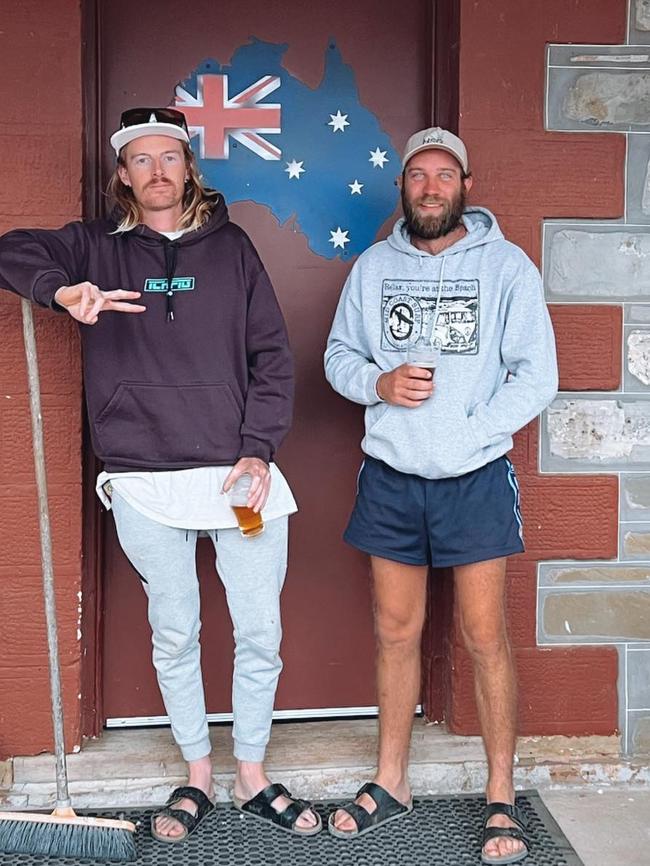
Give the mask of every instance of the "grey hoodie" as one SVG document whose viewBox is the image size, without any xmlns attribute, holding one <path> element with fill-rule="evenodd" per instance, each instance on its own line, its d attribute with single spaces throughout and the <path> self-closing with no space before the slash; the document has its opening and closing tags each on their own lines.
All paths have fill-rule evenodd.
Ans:
<svg viewBox="0 0 650 866">
<path fill-rule="evenodd" d="M 484 208 L 466 208 L 463 221 L 468 233 L 459 241 L 435 256 L 412 246 L 403 218 L 396 223 L 391 236 L 361 254 L 345 283 L 325 352 L 325 373 L 333 388 L 346 398 L 366 406 L 363 451 L 402 472 L 432 478 L 458 476 L 478 468 L 506 453 L 512 446 L 512 435 L 540 413 L 554 398 L 557 388 L 557 369 L 554 338 L 538 271 L 522 250 L 505 240 L 494 216 Z M 442 356 L 434 375 L 434 394 L 415 409 L 391 405 L 381 401 L 375 389 L 379 376 L 405 362 L 407 345 L 421 334 L 433 334 L 442 341 Z"/>
</svg>

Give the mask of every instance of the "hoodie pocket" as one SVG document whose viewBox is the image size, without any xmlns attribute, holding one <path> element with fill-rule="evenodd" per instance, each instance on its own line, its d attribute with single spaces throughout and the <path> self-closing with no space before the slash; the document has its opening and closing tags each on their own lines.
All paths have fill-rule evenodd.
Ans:
<svg viewBox="0 0 650 866">
<path fill-rule="evenodd" d="M 481 449 L 471 429 L 466 411 L 461 402 L 447 395 L 445 400 L 436 400 L 435 394 L 416 409 L 396 406 L 386 406 L 366 428 L 368 444 L 372 443 L 370 453 L 405 471 L 430 477 L 442 477 L 463 474 L 472 460 Z"/>
<path fill-rule="evenodd" d="M 165 385 L 125 382 L 120 384 L 107 405 L 95 421 L 95 433 L 101 457 L 106 460 L 133 462 L 148 466 L 226 461 L 233 460 L 239 450 L 242 413 L 228 384 L 224 383 L 180 385 Z"/>
</svg>

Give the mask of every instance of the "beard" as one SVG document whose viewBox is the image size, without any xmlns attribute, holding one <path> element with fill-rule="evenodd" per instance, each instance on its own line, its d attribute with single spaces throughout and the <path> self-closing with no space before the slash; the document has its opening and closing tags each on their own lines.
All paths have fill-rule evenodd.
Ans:
<svg viewBox="0 0 650 866">
<path fill-rule="evenodd" d="M 442 212 L 438 215 L 422 216 L 417 213 L 411 201 L 406 198 L 404 186 L 402 187 L 401 196 L 402 204 L 406 225 L 411 236 L 415 236 L 425 240 L 434 240 L 445 236 L 456 229 L 460 223 L 466 202 L 466 191 L 462 183 L 459 192 L 449 201 L 436 197 L 431 197 L 421 200 L 421 203 L 437 203 L 442 205 Z"/>
</svg>

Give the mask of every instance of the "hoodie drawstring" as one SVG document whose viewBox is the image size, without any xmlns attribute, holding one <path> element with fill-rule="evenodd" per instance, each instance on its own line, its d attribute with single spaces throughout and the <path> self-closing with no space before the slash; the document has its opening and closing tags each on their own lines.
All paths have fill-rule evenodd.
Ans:
<svg viewBox="0 0 650 866">
<path fill-rule="evenodd" d="M 173 285 L 173 281 L 176 269 L 177 255 L 177 246 L 175 242 L 168 239 L 164 238 L 165 267 L 167 284 L 166 299 L 166 318 L 167 322 L 174 322 L 174 309 L 173 300 L 174 294 Z"/>
<path fill-rule="evenodd" d="M 441 263 L 441 267 L 436 300 L 436 308 L 435 315 L 433 319 L 433 326 L 431 332 L 431 342 L 434 342 L 436 338 L 435 336 L 438 319 L 440 312 L 440 304 L 446 258 L 443 256 Z"/>
<path fill-rule="evenodd" d="M 430 345 L 435 344 L 436 338 L 435 333 L 440 312 L 440 305 L 446 258 L 442 257 L 441 262 L 441 266 L 436 299 L 435 314 L 430 320 L 426 333 L 422 334 L 422 338 Z M 422 265 L 423 256 L 418 256 L 420 265 Z"/>
</svg>

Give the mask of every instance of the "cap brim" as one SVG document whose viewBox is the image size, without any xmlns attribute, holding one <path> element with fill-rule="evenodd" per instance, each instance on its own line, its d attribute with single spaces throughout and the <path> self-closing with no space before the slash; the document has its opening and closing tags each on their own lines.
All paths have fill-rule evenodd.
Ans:
<svg viewBox="0 0 650 866">
<path fill-rule="evenodd" d="M 402 163 L 402 168 L 405 168 L 407 163 L 413 156 L 421 151 L 435 149 L 447 152 L 454 156 L 466 174 L 468 171 L 468 164 L 464 162 L 460 154 L 450 147 L 440 144 L 428 143 L 415 148 L 404 155 Z"/>
<path fill-rule="evenodd" d="M 174 124 L 166 123 L 143 123 L 119 129 L 110 137 L 110 143 L 118 156 L 125 145 L 134 140 L 141 137 L 153 135 L 160 135 L 172 137 L 172 138 L 189 143 L 189 137 L 186 131 L 182 128 Z"/>
</svg>

